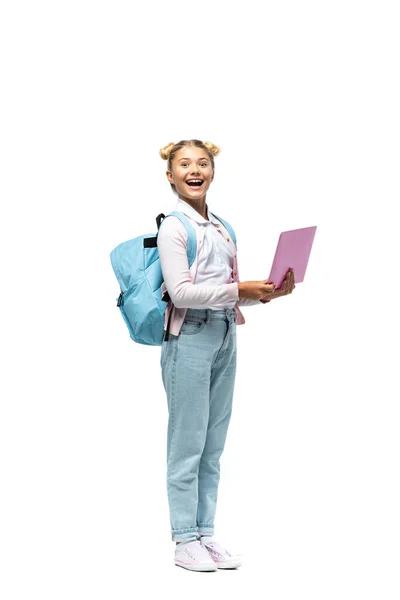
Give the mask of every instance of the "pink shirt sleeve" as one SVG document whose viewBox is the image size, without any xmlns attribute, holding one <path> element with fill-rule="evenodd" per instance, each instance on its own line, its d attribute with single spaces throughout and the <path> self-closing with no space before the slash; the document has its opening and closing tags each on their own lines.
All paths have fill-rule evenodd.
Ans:
<svg viewBox="0 0 400 600">
<path fill-rule="evenodd" d="M 191 280 L 186 250 L 187 242 L 187 233 L 185 227 L 178 218 L 171 216 L 161 224 L 158 234 L 157 243 L 161 268 L 165 285 L 173 304 L 178 308 L 206 308 L 210 305 L 221 305 L 221 309 L 225 308 L 227 303 L 238 300 L 238 283 L 234 282 L 215 286 L 193 284 Z"/>
</svg>

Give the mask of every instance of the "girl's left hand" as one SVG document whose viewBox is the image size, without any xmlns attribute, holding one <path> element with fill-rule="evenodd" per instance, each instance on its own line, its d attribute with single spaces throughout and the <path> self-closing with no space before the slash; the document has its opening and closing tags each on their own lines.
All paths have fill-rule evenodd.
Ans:
<svg viewBox="0 0 400 600">
<path fill-rule="evenodd" d="M 295 287 L 294 272 L 293 268 L 289 268 L 285 278 L 280 287 L 275 289 L 273 293 L 260 299 L 260 302 L 266 303 L 276 298 L 287 295 L 292 293 Z"/>
</svg>

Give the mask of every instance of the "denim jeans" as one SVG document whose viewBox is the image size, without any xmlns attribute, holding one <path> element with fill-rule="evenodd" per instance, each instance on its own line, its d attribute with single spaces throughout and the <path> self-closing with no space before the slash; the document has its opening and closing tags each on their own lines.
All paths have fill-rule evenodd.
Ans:
<svg viewBox="0 0 400 600">
<path fill-rule="evenodd" d="M 213 535 L 220 470 L 220 457 L 223 451 L 231 414 L 236 370 L 236 310 L 188 309 L 178 337 L 170 334 L 169 341 L 163 341 L 160 362 L 163 383 L 166 393 L 169 413 L 167 439 L 167 487 L 172 539 L 178 542 L 196 540 L 201 535 Z"/>
</svg>

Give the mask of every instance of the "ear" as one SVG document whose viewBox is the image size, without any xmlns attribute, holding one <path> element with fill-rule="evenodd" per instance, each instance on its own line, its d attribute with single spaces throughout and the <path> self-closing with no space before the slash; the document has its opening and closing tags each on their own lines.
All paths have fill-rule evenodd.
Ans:
<svg viewBox="0 0 400 600">
<path fill-rule="evenodd" d="M 174 183 L 174 180 L 170 171 L 167 170 L 166 173 L 169 183 Z"/>
</svg>

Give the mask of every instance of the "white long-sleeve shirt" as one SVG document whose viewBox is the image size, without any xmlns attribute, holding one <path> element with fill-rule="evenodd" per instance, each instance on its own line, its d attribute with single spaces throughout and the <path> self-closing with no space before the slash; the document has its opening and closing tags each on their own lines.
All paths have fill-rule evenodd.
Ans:
<svg viewBox="0 0 400 600">
<path fill-rule="evenodd" d="M 169 217 L 162 224 L 158 233 L 157 244 L 161 267 L 165 284 L 172 302 L 178 308 L 207 308 L 213 310 L 220 310 L 234 307 L 237 301 L 239 306 L 247 306 L 263 304 L 258 300 L 239 298 L 238 293 L 238 283 L 234 281 L 232 270 L 236 248 L 228 232 L 219 220 L 209 213 L 207 204 L 207 213 L 209 220 L 205 219 L 191 206 L 183 200 L 179 199 L 175 208 L 189 218 L 194 228 L 203 226 L 204 230 L 203 242 L 198 255 L 198 265 L 194 284 L 191 280 L 187 255 L 187 232 L 181 221 L 173 216 Z"/>
</svg>

